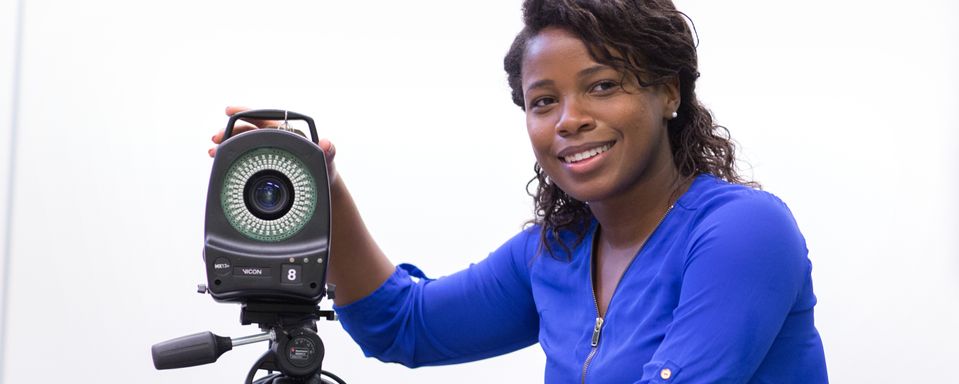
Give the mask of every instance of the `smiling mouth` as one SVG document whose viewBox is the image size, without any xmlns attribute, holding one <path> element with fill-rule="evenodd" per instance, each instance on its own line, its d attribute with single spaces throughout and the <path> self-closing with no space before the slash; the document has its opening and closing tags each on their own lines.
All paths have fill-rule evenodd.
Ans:
<svg viewBox="0 0 959 384">
<path fill-rule="evenodd" d="M 613 146 L 614 142 L 610 142 L 595 148 L 590 149 L 586 150 L 566 156 L 560 157 L 563 162 L 571 164 L 587 160 L 607 151 Z"/>
</svg>

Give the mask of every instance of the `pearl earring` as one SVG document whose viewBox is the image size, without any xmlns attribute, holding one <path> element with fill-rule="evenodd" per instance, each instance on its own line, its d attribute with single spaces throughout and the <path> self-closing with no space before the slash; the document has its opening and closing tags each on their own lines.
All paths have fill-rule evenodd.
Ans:
<svg viewBox="0 0 959 384">
<path fill-rule="evenodd" d="M 678 117 L 678 114 L 676 111 L 672 112 L 671 117 L 671 118 L 675 118 Z"/>
</svg>

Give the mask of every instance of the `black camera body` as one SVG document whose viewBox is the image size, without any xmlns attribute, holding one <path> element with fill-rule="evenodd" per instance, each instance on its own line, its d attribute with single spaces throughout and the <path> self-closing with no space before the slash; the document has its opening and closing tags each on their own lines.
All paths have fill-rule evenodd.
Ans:
<svg viewBox="0 0 959 384">
<path fill-rule="evenodd" d="M 212 169 L 206 207 L 204 257 L 209 292 L 218 302 L 304 304 L 317 304 L 326 294 L 326 271 L 330 255 L 330 204 L 327 165 L 324 154 L 320 148 L 312 118 L 279 110 L 257 110 L 232 115 L 224 135 L 224 140 L 217 150 Z M 236 120 L 242 118 L 293 120 L 306 120 L 310 127 L 313 141 L 289 130 L 281 129 L 259 129 L 230 137 Z"/>
</svg>

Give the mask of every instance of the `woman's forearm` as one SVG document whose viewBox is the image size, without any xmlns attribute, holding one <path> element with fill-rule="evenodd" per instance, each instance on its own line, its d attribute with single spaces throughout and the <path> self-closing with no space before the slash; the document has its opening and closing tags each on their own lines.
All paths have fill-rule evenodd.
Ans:
<svg viewBox="0 0 959 384">
<path fill-rule="evenodd" d="M 331 233 L 331 253 L 328 274 L 329 281 L 337 286 L 334 303 L 341 306 L 351 303 L 368 295 L 378 288 L 393 272 L 395 268 L 373 239 L 364 223 L 352 198 L 341 177 L 337 177 L 330 187 L 332 224 Z"/>
</svg>

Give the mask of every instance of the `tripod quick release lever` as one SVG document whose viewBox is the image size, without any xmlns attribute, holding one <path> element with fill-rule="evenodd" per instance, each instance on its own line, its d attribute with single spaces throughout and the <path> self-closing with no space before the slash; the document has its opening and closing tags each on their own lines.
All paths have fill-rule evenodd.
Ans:
<svg viewBox="0 0 959 384">
<path fill-rule="evenodd" d="M 213 363 L 225 352 L 230 351 L 233 347 L 263 341 L 275 341 L 275 333 L 271 330 L 270 332 L 234 339 L 216 335 L 211 332 L 203 332 L 170 340 L 153 345 L 152 354 L 155 368 L 159 370 L 181 368 Z"/>
</svg>

